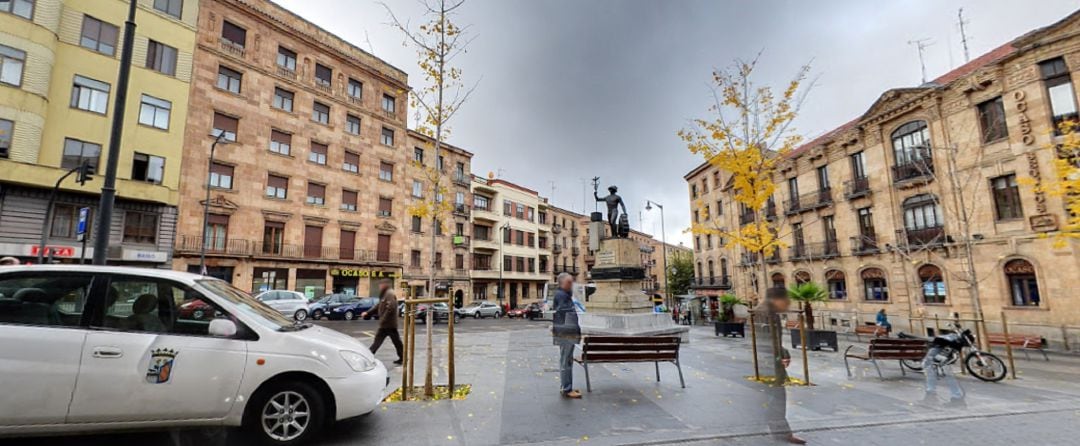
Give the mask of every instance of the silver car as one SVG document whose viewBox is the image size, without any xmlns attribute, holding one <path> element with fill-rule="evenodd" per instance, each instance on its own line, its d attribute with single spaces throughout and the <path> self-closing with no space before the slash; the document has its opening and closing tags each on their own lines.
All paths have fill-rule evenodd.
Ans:
<svg viewBox="0 0 1080 446">
<path fill-rule="evenodd" d="M 308 315 L 308 300 L 304 294 L 295 291 L 283 290 L 269 290 L 256 295 L 255 298 L 285 315 L 293 318 L 298 321 L 303 321 L 307 319 Z"/>
<path fill-rule="evenodd" d="M 478 318 L 493 317 L 498 318 L 502 316 L 503 312 L 501 307 L 494 303 L 483 301 L 472 303 L 455 311 L 462 317 L 471 317 Z"/>
</svg>

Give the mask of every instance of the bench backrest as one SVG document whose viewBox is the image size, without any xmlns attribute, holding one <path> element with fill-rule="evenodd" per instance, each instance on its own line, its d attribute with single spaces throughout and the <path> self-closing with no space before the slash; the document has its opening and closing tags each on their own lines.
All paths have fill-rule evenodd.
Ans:
<svg viewBox="0 0 1080 446">
<path fill-rule="evenodd" d="M 796 318 L 792 320 L 788 320 L 785 324 L 785 328 L 792 329 L 799 328 L 799 322 Z"/>
<path fill-rule="evenodd" d="M 1026 334 L 1018 334 L 1010 333 L 1008 336 L 1008 343 L 1015 346 L 1023 346 L 1025 345 L 1029 347 L 1038 348 L 1042 346 L 1043 340 L 1041 336 Z M 992 344 L 1004 345 L 1007 341 L 1005 335 L 1002 333 L 989 333 L 987 336 L 987 341 Z"/>
<path fill-rule="evenodd" d="M 597 362 L 637 362 L 672 361 L 677 359 L 680 342 L 680 338 L 671 336 L 587 336 L 583 338 L 582 351 L 582 360 Z"/>
<path fill-rule="evenodd" d="M 921 359 L 925 356 L 928 349 L 927 342 L 920 340 L 877 338 L 870 341 L 869 352 L 870 357 L 881 359 Z"/>
<path fill-rule="evenodd" d="M 880 326 L 874 325 L 858 325 L 855 329 L 856 333 L 863 334 L 881 334 L 885 333 L 885 328 Z"/>
</svg>

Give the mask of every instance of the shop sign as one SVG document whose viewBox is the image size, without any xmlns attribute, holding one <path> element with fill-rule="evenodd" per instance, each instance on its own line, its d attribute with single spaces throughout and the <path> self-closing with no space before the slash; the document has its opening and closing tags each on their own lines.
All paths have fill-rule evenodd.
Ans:
<svg viewBox="0 0 1080 446">
<path fill-rule="evenodd" d="M 1021 140 L 1024 145 L 1031 145 L 1035 143 L 1035 137 L 1032 131 L 1031 122 L 1027 114 L 1028 108 L 1026 101 L 1026 93 L 1022 90 L 1018 90 L 1013 93 L 1013 97 L 1015 101 L 1015 105 L 1018 113 L 1020 128 Z"/>
<path fill-rule="evenodd" d="M 374 278 L 395 278 L 399 276 L 397 272 L 393 271 L 372 270 L 362 269 L 333 268 L 329 271 L 331 276 L 336 277 Z"/>
<path fill-rule="evenodd" d="M 126 248 L 121 250 L 121 259 L 127 261 L 159 262 L 159 263 L 167 261 L 167 255 L 165 252 L 128 249 Z"/>
<path fill-rule="evenodd" d="M 65 246 L 49 245 L 45 247 L 44 257 L 52 256 L 53 257 L 74 257 L 76 253 L 76 247 Z M 30 245 L 29 256 L 37 256 L 40 252 L 40 245 Z"/>
</svg>

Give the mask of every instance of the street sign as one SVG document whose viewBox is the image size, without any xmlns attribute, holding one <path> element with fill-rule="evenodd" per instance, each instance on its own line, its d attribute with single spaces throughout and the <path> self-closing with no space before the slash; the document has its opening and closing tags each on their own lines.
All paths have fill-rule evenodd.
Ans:
<svg viewBox="0 0 1080 446">
<path fill-rule="evenodd" d="M 90 209 L 89 207 L 81 207 L 79 210 L 77 228 L 76 232 L 78 241 L 82 241 L 85 237 L 87 227 L 87 223 Z"/>
</svg>

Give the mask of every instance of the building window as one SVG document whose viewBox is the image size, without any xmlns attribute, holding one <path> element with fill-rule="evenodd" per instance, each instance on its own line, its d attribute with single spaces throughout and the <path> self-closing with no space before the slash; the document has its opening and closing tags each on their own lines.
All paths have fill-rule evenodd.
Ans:
<svg viewBox="0 0 1080 446">
<path fill-rule="evenodd" d="M 346 121 L 345 132 L 355 135 L 359 135 L 361 131 L 361 119 L 358 117 L 351 114 L 347 114 Z"/>
<path fill-rule="evenodd" d="M 207 249 L 216 250 L 224 250 L 227 243 L 227 239 L 229 215 L 209 214 L 207 217 L 207 224 L 204 233 L 204 238 Z"/>
<path fill-rule="evenodd" d="M 343 169 L 348 172 L 355 173 L 359 173 L 360 155 L 356 153 L 346 151 L 345 153 L 344 151 Z"/>
<path fill-rule="evenodd" d="M 418 180 L 413 180 L 412 187 L 412 196 L 416 198 L 423 198 L 423 184 Z"/>
<path fill-rule="evenodd" d="M 159 129 L 168 130 L 171 111 L 171 102 L 143 94 L 141 100 L 139 118 L 139 123 L 143 125 L 154 127 Z"/>
<path fill-rule="evenodd" d="M 1041 299 L 1034 267 L 1030 262 L 1022 259 L 1015 259 L 1008 262 L 1004 265 L 1004 272 L 1010 287 L 1010 292 L 1012 299 L 1012 305 L 1017 306 L 1032 306 L 1036 307 L 1040 305 Z"/>
<path fill-rule="evenodd" d="M 411 250 L 410 255 L 410 263 L 411 267 L 416 268 L 420 268 L 422 263 L 421 258 L 421 252 L 418 250 Z"/>
<path fill-rule="evenodd" d="M 289 179 L 286 177 L 270 174 L 268 178 L 266 190 L 266 196 L 268 197 L 280 199 L 286 199 Z"/>
<path fill-rule="evenodd" d="M 322 86 L 326 87 L 330 87 L 332 83 L 332 76 L 333 70 L 330 68 L 321 64 L 316 63 L 314 77 L 316 84 Z"/>
<path fill-rule="evenodd" d="M 32 19 L 35 5 L 35 0 L 0 0 L 0 12 L 10 13 L 27 19 Z"/>
<path fill-rule="evenodd" d="M 698 196 L 698 191 L 697 184 L 691 184 L 691 197 L 693 198 L 697 198 Z"/>
<path fill-rule="evenodd" d="M 310 150 L 308 158 L 308 161 L 322 165 L 326 165 L 328 152 L 328 146 L 311 140 L 310 146 Z"/>
<path fill-rule="evenodd" d="M 350 78 L 349 77 L 347 87 L 347 93 L 350 98 L 356 101 L 362 100 L 363 85 L 360 81 Z"/>
<path fill-rule="evenodd" d="M 789 198 L 791 202 L 797 206 L 798 204 L 799 196 L 798 177 L 788 178 L 787 182 L 789 193 Z"/>
<path fill-rule="evenodd" d="M 284 223 L 268 221 L 264 223 L 264 230 L 262 252 L 265 254 L 281 254 L 284 238 Z"/>
<path fill-rule="evenodd" d="M 892 133 L 892 144 L 896 161 L 896 165 L 906 165 L 929 159 L 930 155 L 930 145 L 929 130 L 925 121 L 914 121 L 903 125 Z"/>
<path fill-rule="evenodd" d="M 65 169 L 73 169 L 80 166 L 83 162 L 87 162 L 90 167 L 91 173 L 95 173 L 101 151 L 101 145 L 69 138 L 65 138 L 61 167 Z"/>
<path fill-rule="evenodd" d="M 1006 138 L 1008 134 L 1003 100 L 1000 96 L 993 99 L 980 103 L 977 107 L 978 115 L 983 142 L 987 143 Z"/>
<path fill-rule="evenodd" d="M 78 219 L 80 206 L 65 204 L 56 204 L 53 208 L 53 213 L 50 237 L 71 239 L 76 238 Z M 87 237 L 92 233 L 91 225 L 93 222 L 93 210 L 91 207 L 87 222 Z"/>
<path fill-rule="evenodd" d="M 154 0 L 153 7 L 157 10 L 162 12 L 180 20 L 183 7 L 183 0 Z"/>
<path fill-rule="evenodd" d="M 161 184 L 163 177 L 163 171 L 165 162 L 165 158 L 136 152 L 133 158 L 131 180 L 150 182 L 156 184 Z"/>
<path fill-rule="evenodd" d="M 436 168 L 441 172 L 445 171 L 444 170 L 444 156 L 440 154 L 437 158 L 437 164 Z"/>
<path fill-rule="evenodd" d="M 411 217 L 411 231 L 415 233 L 422 233 L 422 221 L 421 217 L 415 215 Z"/>
<path fill-rule="evenodd" d="M 170 76 L 174 76 L 176 72 L 178 52 L 176 48 L 151 40 L 148 42 L 147 57 L 145 65 L 148 68 Z M 237 76 L 237 85 L 235 93 L 239 93 L 239 76 Z M 220 86 L 220 72 L 219 75 L 219 88 L 224 88 Z"/>
<path fill-rule="evenodd" d="M 909 230 L 917 230 L 937 228 L 942 227 L 942 221 L 940 217 L 940 210 L 936 197 L 929 194 L 920 194 L 907 199 L 903 202 L 905 228 Z"/>
<path fill-rule="evenodd" d="M 0 119 L 0 158 L 7 158 L 9 157 L 14 127 L 14 122 L 9 120 Z"/>
<path fill-rule="evenodd" d="M 313 104 L 312 120 L 325 125 L 328 124 L 330 111 L 330 106 L 321 103 L 316 101 Z"/>
<path fill-rule="evenodd" d="M 277 54 L 276 63 L 279 67 L 289 71 L 295 73 L 296 67 L 297 54 L 293 51 L 279 45 Z"/>
<path fill-rule="evenodd" d="M 306 203 L 314 205 L 325 205 L 325 185 L 309 182 L 307 190 Z"/>
<path fill-rule="evenodd" d="M 357 212 L 358 194 L 356 191 L 352 191 L 343 189 L 342 193 L 341 210 Z"/>
<path fill-rule="evenodd" d="M 283 89 L 279 87 L 275 87 L 273 102 L 273 107 L 289 112 L 293 112 L 294 98 L 294 93 L 288 90 Z"/>
<path fill-rule="evenodd" d="M 784 275 L 781 273 L 775 273 L 771 276 L 772 288 L 786 288 L 786 281 Z M 711 277 L 711 271 L 710 274 Z"/>
<path fill-rule="evenodd" d="M 421 148 L 414 148 L 414 161 L 422 165 L 424 162 L 424 150 Z"/>
<path fill-rule="evenodd" d="M 808 283 L 812 280 L 809 272 L 805 271 L 796 271 L 793 277 L 796 285 L 803 285 Z"/>
<path fill-rule="evenodd" d="M 215 162 L 210 166 L 210 176 L 209 183 L 211 187 L 226 189 L 231 189 L 232 185 L 234 168 L 235 167 Z"/>
<path fill-rule="evenodd" d="M 107 110 L 109 99 L 110 85 L 106 83 L 81 76 L 76 75 L 74 79 L 71 97 L 71 107 L 101 114 L 105 114 Z"/>
<path fill-rule="evenodd" d="M 381 131 L 381 143 L 386 146 L 394 146 L 394 130 L 383 127 Z"/>
<path fill-rule="evenodd" d="M 80 43 L 81 46 L 109 56 L 114 56 L 118 34 L 118 28 L 111 24 L 87 15 L 83 19 Z"/>
<path fill-rule="evenodd" d="M 1023 216 L 1018 187 L 1015 174 L 1011 174 L 990 179 L 991 184 L 996 213 L 997 220 L 1019 219 Z"/>
<path fill-rule="evenodd" d="M 393 171 L 394 167 L 393 164 L 385 162 L 380 162 L 380 167 L 379 176 L 380 180 L 387 181 L 393 181 Z"/>
<path fill-rule="evenodd" d="M 394 97 L 386 94 L 382 95 L 382 101 L 381 105 L 384 112 L 390 113 L 394 113 L 396 109 L 396 101 Z"/>
<path fill-rule="evenodd" d="M 864 297 L 866 301 L 888 301 L 889 299 L 886 277 L 884 271 L 878 268 L 867 268 L 860 274 L 864 284 Z"/>
<path fill-rule="evenodd" d="M 464 270 L 465 268 L 465 258 L 463 254 L 455 254 L 455 264 L 454 268 L 458 270 Z"/>
<path fill-rule="evenodd" d="M 831 189 L 828 173 L 828 168 L 826 164 L 817 168 L 817 175 L 819 190 L 823 192 Z"/>
<path fill-rule="evenodd" d="M 850 156 L 850 161 L 852 172 L 852 178 L 856 180 L 862 179 L 866 178 L 866 174 L 864 156 L 863 152 L 858 152 Z"/>
<path fill-rule="evenodd" d="M 474 199 L 473 208 L 483 210 L 490 211 L 490 202 L 489 198 L 481 195 L 474 195 Z"/>
<path fill-rule="evenodd" d="M 242 49 L 246 46 L 246 29 L 243 28 L 226 20 L 227 21 L 223 21 L 221 37 L 227 43 Z"/>
<path fill-rule="evenodd" d="M 339 258 L 350 260 L 355 258 L 355 247 L 356 231 L 342 229 L 340 232 L 339 243 Z"/>
<path fill-rule="evenodd" d="M 22 74 L 26 56 L 25 52 L 6 46 L 0 45 L 0 83 L 12 85 L 17 87 L 21 85 Z"/>
<path fill-rule="evenodd" d="M 928 264 L 920 267 L 917 271 L 917 273 L 921 283 L 923 300 L 925 304 L 944 304 L 946 301 L 946 291 L 942 273 L 939 267 Z"/>
<path fill-rule="evenodd" d="M 1076 122 L 1078 118 L 1076 99 L 1070 74 L 1063 58 L 1059 57 L 1039 63 L 1041 75 L 1048 93 L 1053 123 L 1056 130 L 1060 128 L 1061 123 L 1068 121 Z"/>
<path fill-rule="evenodd" d="M 291 139 L 292 135 L 272 128 L 269 149 L 271 152 L 283 155 L 290 155 L 291 147 Z"/>
<path fill-rule="evenodd" d="M 322 251 L 323 227 L 307 225 L 304 228 L 304 236 L 303 255 L 307 258 L 316 258 L 321 257 Z"/>
<path fill-rule="evenodd" d="M 239 119 L 219 113 L 214 113 L 213 129 L 214 127 L 213 135 L 217 136 L 218 135 L 224 134 L 223 140 L 235 142 L 237 138 L 238 126 Z"/>
<path fill-rule="evenodd" d="M 392 217 L 392 199 L 388 198 L 380 197 L 379 199 L 378 216 L 383 217 Z"/>
<path fill-rule="evenodd" d="M 150 244 L 154 244 L 156 240 L 158 221 L 158 215 L 154 213 L 126 211 L 124 216 L 123 239 L 123 243 Z"/>
<path fill-rule="evenodd" d="M 845 275 L 842 271 L 836 270 L 831 270 L 826 272 L 825 276 L 828 289 L 828 295 L 830 299 L 837 300 L 841 300 L 846 299 L 846 280 Z"/>
</svg>

